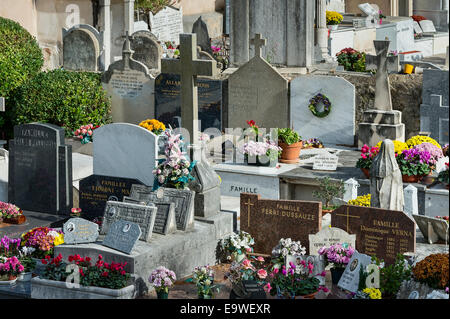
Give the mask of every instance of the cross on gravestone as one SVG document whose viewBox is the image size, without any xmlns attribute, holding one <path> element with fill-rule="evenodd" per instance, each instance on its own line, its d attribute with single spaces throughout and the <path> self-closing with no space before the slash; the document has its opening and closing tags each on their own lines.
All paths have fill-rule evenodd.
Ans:
<svg viewBox="0 0 450 319">
<path fill-rule="evenodd" d="M 123 36 L 125 39 L 125 43 L 122 52 L 122 58 L 124 62 L 124 70 L 129 70 L 130 68 L 130 62 L 129 64 L 132 55 L 134 51 L 131 50 L 131 44 L 130 40 L 133 40 L 134 38 L 131 34 L 130 36 L 128 31 L 127 30 L 125 36 Z"/>
<path fill-rule="evenodd" d="M 374 44 L 376 52 L 376 56 L 368 55 L 366 57 L 366 70 L 377 70 L 376 77 L 376 82 L 375 103 L 374 108 L 377 110 L 392 111 L 392 101 L 390 89 L 389 72 L 398 72 L 399 68 L 399 56 L 388 56 L 390 41 L 386 40 L 375 40 Z"/>
<path fill-rule="evenodd" d="M 263 36 L 259 33 L 257 33 L 256 35 L 255 33 L 255 38 L 250 41 L 250 44 L 254 46 L 255 48 L 255 56 L 261 57 L 262 51 L 262 47 L 267 45 L 267 40 L 261 37 Z"/>
<path fill-rule="evenodd" d="M 348 234 L 349 232 L 349 218 L 358 218 L 359 220 L 360 216 L 354 216 L 350 215 L 349 211 L 349 207 L 347 207 L 347 208 L 345 216 L 344 214 L 340 214 L 336 213 L 336 216 L 342 216 L 346 217 L 346 230 Z"/>
<path fill-rule="evenodd" d="M 420 108 L 420 123 L 422 132 L 430 132 L 430 137 L 434 138 L 441 144 L 445 144 L 449 142 L 449 106 L 443 106 L 443 96 L 439 95 L 432 94 L 430 97 L 430 105 L 422 104 Z"/>
<path fill-rule="evenodd" d="M 161 73 L 172 73 L 181 75 L 181 115 L 183 127 L 189 132 L 191 145 L 198 142 L 199 129 L 198 118 L 198 93 L 197 76 L 214 76 L 217 74 L 216 61 L 201 60 L 197 59 L 197 38 L 196 34 L 180 34 L 180 59 L 162 59 L 161 64 Z M 193 158 L 193 160 L 201 160 L 201 158 Z"/>
<path fill-rule="evenodd" d="M 243 205 L 247 206 L 248 210 L 247 212 L 248 216 L 248 222 L 247 226 L 250 227 L 250 212 L 251 206 L 253 206 L 255 205 L 251 203 L 251 199 L 249 197 L 248 202 L 245 203 L 244 201 Z"/>
</svg>

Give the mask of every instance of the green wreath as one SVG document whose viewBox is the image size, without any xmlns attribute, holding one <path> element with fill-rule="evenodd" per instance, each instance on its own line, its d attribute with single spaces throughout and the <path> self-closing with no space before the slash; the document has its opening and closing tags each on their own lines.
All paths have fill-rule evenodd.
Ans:
<svg viewBox="0 0 450 319">
<path fill-rule="evenodd" d="M 310 109 L 314 116 L 321 118 L 328 116 L 331 111 L 331 103 L 329 99 L 324 95 L 320 93 L 311 98 L 310 101 L 309 100 L 310 104 L 308 107 Z M 321 102 L 322 102 L 324 106 L 324 110 L 320 113 L 317 109 L 317 105 Z"/>
</svg>

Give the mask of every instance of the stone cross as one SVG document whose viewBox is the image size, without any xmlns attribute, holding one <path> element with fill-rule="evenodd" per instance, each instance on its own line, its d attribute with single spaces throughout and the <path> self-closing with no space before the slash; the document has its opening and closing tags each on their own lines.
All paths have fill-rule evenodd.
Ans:
<svg viewBox="0 0 450 319">
<path fill-rule="evenodd" d="M 133 36 L 129 35 L 129 33 L 127 30 L 126 33 L 124 37 L 125 39 L 125 45 L 123 50 L 122 51 L 122 58 L 124 62 L 123 66 L 124 70 L 129 70 L 130 68 L 129 63 L 132 55 L 134 51 L 132 50 L 131 49 L 131 44 L 130 40 L 134 40 Z"/>
<path fill-rule="evenodd" d="M 197 76 L 213 76 L 217 74 L 216 61 L 202 60 L 197 59 L 197 38 L 196 34 L 180 34 L 180 59 L 161 59 L 161 73 L 181 74 L 181 115 L 183 127 L 189 132 L 191 144 L 197 144 L 199 132 L 198 117 L 198 93 Z M 199 158 L 193 158 L 193 160 L 202 160 Z"/>
<path fill-rule="evenodd" d="M 261 34 L 257 33 L 256 35 L 255 33 L 255 38 L 250 41 L 251 45 L 253 45 L 255 48 L 255 56 L 261 57 L 262 51 L 262 47 L 266 45 L 267 44 L 267 40 L 263 38 Z"/>
<path fill-rule="evenodd" d="M 376 52 L 376 56 L 368 55 L 366 57 L 366 68 L 369 70 L 377 70 L 376 77 L 376 82 L 375 103 L 374 108 L 377 110 L 392 111 L 392 103 L 389 78 L 389 72 L 398 72 L 399 68 L 399 56 L 388 56 L 389 50 L 388 52 L 390 41 L 386 40 L 375 40 L 374 44 Z"/>
</svg>

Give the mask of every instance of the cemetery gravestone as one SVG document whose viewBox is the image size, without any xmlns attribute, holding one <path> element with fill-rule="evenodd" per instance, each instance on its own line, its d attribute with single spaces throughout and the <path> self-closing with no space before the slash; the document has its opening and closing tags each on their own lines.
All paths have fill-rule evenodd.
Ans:
<svg viewBox="0 0 450 319">
<path fill-rule="evenodd" d="M 322 202 L 278 200 L 272 200 L 260 199 L 261 196 L 247 193 L 240 193 L 240 210 L 241 230 L 251 234 L 254 238 L 256 243 L 254 248 L 256 253 L 271 254 L 272 250 L 278 243 L 280 238 L 291 238 L 292 240 L 299 241 L 307 248 L 307 254 L 309 251 L 308 239 L 308 234 L 317 232 L 321 229 L 322 215 Z"/>
<path fill-rule="evenodd" d="M 152 203 L 147 200 L 138 200 L 128 197 L 124 197 L 123 203 L 132 203 L 140 205 L 153 206 L 157 207 L 157 211 L 153 228 L 153 232 L 159 234 L 166 235 L 175 232 L 177 228 L 175 217 L 175 203 L 162 203 L 164 202 L 156 203 Z"/>
<path fill-rule="evenodd" d="M 154 78 L 149 74 L 148 69 L 144 64 L 135 60 L 131 56 L 132 53 L 130 41 L 127 33 L 127 35 L 122 54 L 122 59 L 111 64 L 106 72 L 102 76 L 102 85 L 111 97 L 111 108 L 112 118 L 114 122 L 120 122 L 137 124 L 146 119 L 150 119 L 154 118 Z M 143 38 L 140 37 L 135 40 L 137 44 Z"/>
<path fill-rule="evenodd" d="M 432 20 L 423 20 L 419 22 L 420 26 L 422 29 L 424 33 L 435 33 L 437 32 L 433 22 Z"/>
<path fill-rule="evenodd" d="M 333 212 L 331 216 L 331 225 L 343 229 L 348 233 L 356 235 L 356 250 L 371 256 L 375 256 L 383 260 L 388 264 L 393 264 L 398 253 L 415 252 L 416 244 L 416 227 L 414 221 L 404 213 L 400 211 L 393 211 L 376 208 L 356 206 L 343 205 Z"/>
<path fill-rule="evenodd" d="M 142 232 L 142 236 L 140 238 L 141 241 L 149 242 L 151 238 L 155 221 L 157 210 L 157 208 L 153 206 L 140 205 L 129 203 L 108 201 L 106 206 L 100 234 L 107 234 L 111 226 L 114 223 L 120 220 L 136 223 L 140 228 Z"/>
<path fill-rule="evenodd" d="M 417 188 L 410 184 L 404 190 L 404 212 L 410 216 L 411 218 L 413 214 L 418 214 L 418 195 L 417 197 L 418 192 Z"/>
<path fill-rule="evenodd" d="M 359 252 L 355 251 L 346 268 L 338 284 L 338 287 L 351 292 L 356 293 L 358 290 L 360 276 L 360 272 L 361 266 L 364 270 L 371 262 L 371 257 L 367 255 L 358 253 Z"/>
<path fill-rule="evenodd" d="M 195 192 L 188 190 L 181 190 L 166 188 L 159 188 L 157 192 L 152 192 L 151 188 L 141 185 L 132 185 L 130 197 L 139 200 L 146 200 L 152 203 L 166 202 L 175 204 L 175 213 L 177 229 L 184 231 L 192 227 L 193 227 L 194 215 L 194 200 Z"/>
<path fill-rule="evenodd" d="M 130 255 L 135 245 L 141 236 L 142 233 L 139 225 L 128 221 L 120 220 L 113 223 L 110 228 L 105 238 L 102 243 L 102 245 L 125 253 Z"/>
<path fill-rule="evenodd" d="M 152 186 L 154 181 L 154 176 L 152 171 L 155 166 L 158 152 L 157 136 L 145 128 L 136 125 L 124 123 L 116 123 L 103 126 L 94 131 L 93 157 L 93 170 L 95 175 L 100 175 L 124 178 L 135 179 L 139 180 L 147 186 Z"/>
<path fill-rule="evenodd" d="M 335 171 L 336 171 L 338 164 L 338 156 L 337 156 L 333 154 L 329 153 L 327 154 L 321 154 L 314 157 L 313 171 L 314 170 Z"/>
<path fill-rule="evenodd" d="M 339 228 L 333 227 L 327 227 L 315 234 L 309 234 L 309 254 L 315 256 L 319 255 L 318 252 L 320 248 L 325 247 L 329 247 L 335 244 L 347 244 L 355 249 L 356 235 L 352 234 L 352 235 L 343 230 Z"/>
<path fill-rule="evenodd" d="M 63 225 L 64 239 L 64 244 L 72 244 L 91 243 L 96 241 L 98 237 L 99 233 L 99 228 L 98 224 L 89 221 L 81 218 L 71 218 Z"/>
<path fill-rule="evenodd" d="M 417 224 L 417 225 L 425 238 L 429 244 L 432 244 L 439 241 L 448 242 L 449 240 L 449 224 L 445 220 L 438 218 L 419 215 L 413 214 L 412 216 Z"/>
<path fill-rule="evenodd" d="M 181 77 L 177 74 L 166 74 L 162 73 L 156 78 L 155 85 L 155 117 L 160 121 L 175 128 L 180 126 L 175 117 L 181 116 Z M 199 107 L 198 117 L 201 122 L 201 130 L 212 128 L 222 129 L 222 81 L 203 78 L 197 79 L 198 89 L 198 109 Z"/>
<path fill-rule="evenodd" d="M 89 25 L 78 25 L 68 29 L 63 29 L 63 66 L 65 70 L 82 71 L 98 71 L 99 67 L 100 49 L 101 45 L 99 40 L 101 37 L 97 30 L 93 27 Z"/>
<path fill-rule="evenodd" d="M 170 7 L 166 7 L 155 15 L 150 12 L 150 27 L 151 31 L 161 42 L 165 42 L 170 41 L 179 44 L 179 34 L 183 33 L 182 9 L 177 9 Z"/>
<path fill-rule="evenodd" d="M 160 70 L 160 63 L 163 52 L 161 45 L 157 42 L 157 38 L 150 31 L 140 31 L 134 32 L 130 40 L 130 45 L 133 52 L 132 57 L 135 60 L 144 64 L 149 70 L 152 69 Z M 126 49 L 125 47 L 126 43 L 124 43 L 124 50 Z"/>
<path fill-rule="evenodd" d="M 196 21 L 193 26 L 192 31 L 193 34 L 194 32 L 197 36 L 197 40 L 198 46 L 200 46 L 202 50 L 203 51 L 212 54 L 211 41 L 206 23 L 202 20 L 201 15 Z"/>
<path fill-rule="evenodd" d="M 135 179 L 120 178 L 116 177 L 97 175 L 91 175 L 79 181 L 79 205 L 84 215 L 90 218 L 94 218 L 103 216 L 107 201 L 116 201 L 121 202 L 124 196 L 130 196 L 132 185 L 141 184 L 141 182 Z"/>
<path fill-rule="evenodd" d="M 73 200 L 72 171 L 72 146 L 64 144 L 64 129 L 51 124 L 39 123 L 30 124 L 18 125 L 14 127 L 14 139 L 9 141 L 9 163 L 8 200 L 24 210 L 33 211 L 58 215 L 69 215 Z"/>
<path fill-rule="evenodd" d="M 298 131 L 304 139 L 311 138 L 317 138 L 325 143 L 338 144 L 353 145 L 355 140 L 356 125 L 355 124 L 355 86 L 343 78 L 332 76 L 300 76 L 291 81 L 291 94 L 290 101 L 291 107 L 290 116 L 293 129 Z M 314 115 L 309 108 L 310 100 L 320 93 L 325 95 L 331 103 L 330 113 L 326 116 L 322 118 Z M 321 102 L 317 104 L 316 109 L 320 112 L 324 112 L 324 106 Z"/>
</svg>

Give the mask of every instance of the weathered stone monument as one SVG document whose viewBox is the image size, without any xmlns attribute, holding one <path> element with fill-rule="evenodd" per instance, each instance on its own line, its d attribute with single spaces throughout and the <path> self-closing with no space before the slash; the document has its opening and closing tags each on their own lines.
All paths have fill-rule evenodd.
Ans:
<svg viewBox="0 0 450 319">
<path fill-rule="evenodd" d="M 101 69 L 100 64 L 100 57 L 102 45 L 102 35 L 93 27 L 89 25 L 81 24 L 68 29 L 63 29 L 63 66 L 65 70 L 82 71 L 98 71 Z"/>
<path fill-rule="evenodd" d="M 383 41 L 375 40 L 374 44 L 377 56 L 368 55 L 366 58 L 366 69 L 376 69 L 376 85 L 374 109 L 366 110 L 363 115 L 363 122 L 359 124 L 358 137 L 358 146 L 361 147 L 365 144 L 370 146 L 374 146 L 381 140 L 389 139 L 394 140 L 405 141 L 405 125 L 401 123 L 401 119 L 402 113 L 392 109 L 392 103 L 389 79 L 389 72 L 398 72 L 399 68 L 399 56 L 389 56 L 389 47 L 390 41 Z"/>
<path fill-rule="evenodd" d="M 163 54 L 163 50 L 156 37 L 156 36 L 147 30 L 141 30 L 133 33 L 130 37 L 130 47 L 133 52 L 131 57 L 135 60 L 142 63 L 147 66 L 149 70 L 151 69 L 160 70 L 160 64 L 161 58 Z M 125 40 L 123 50 L 127 50 L 127 42 Z"/>
<path fill-rule="evenodd" d="M 203 21 L 201 15 L 196 21 L 193 26 L 192 31 L 193 34 L 194 32 L 197 36 L 197 45 L 200 46 L 201 50 L 210 54 L 212 54 L 211 42 L 211 38 L 209 37 L 208 28 L 205 22 Z"/>
</svg>

